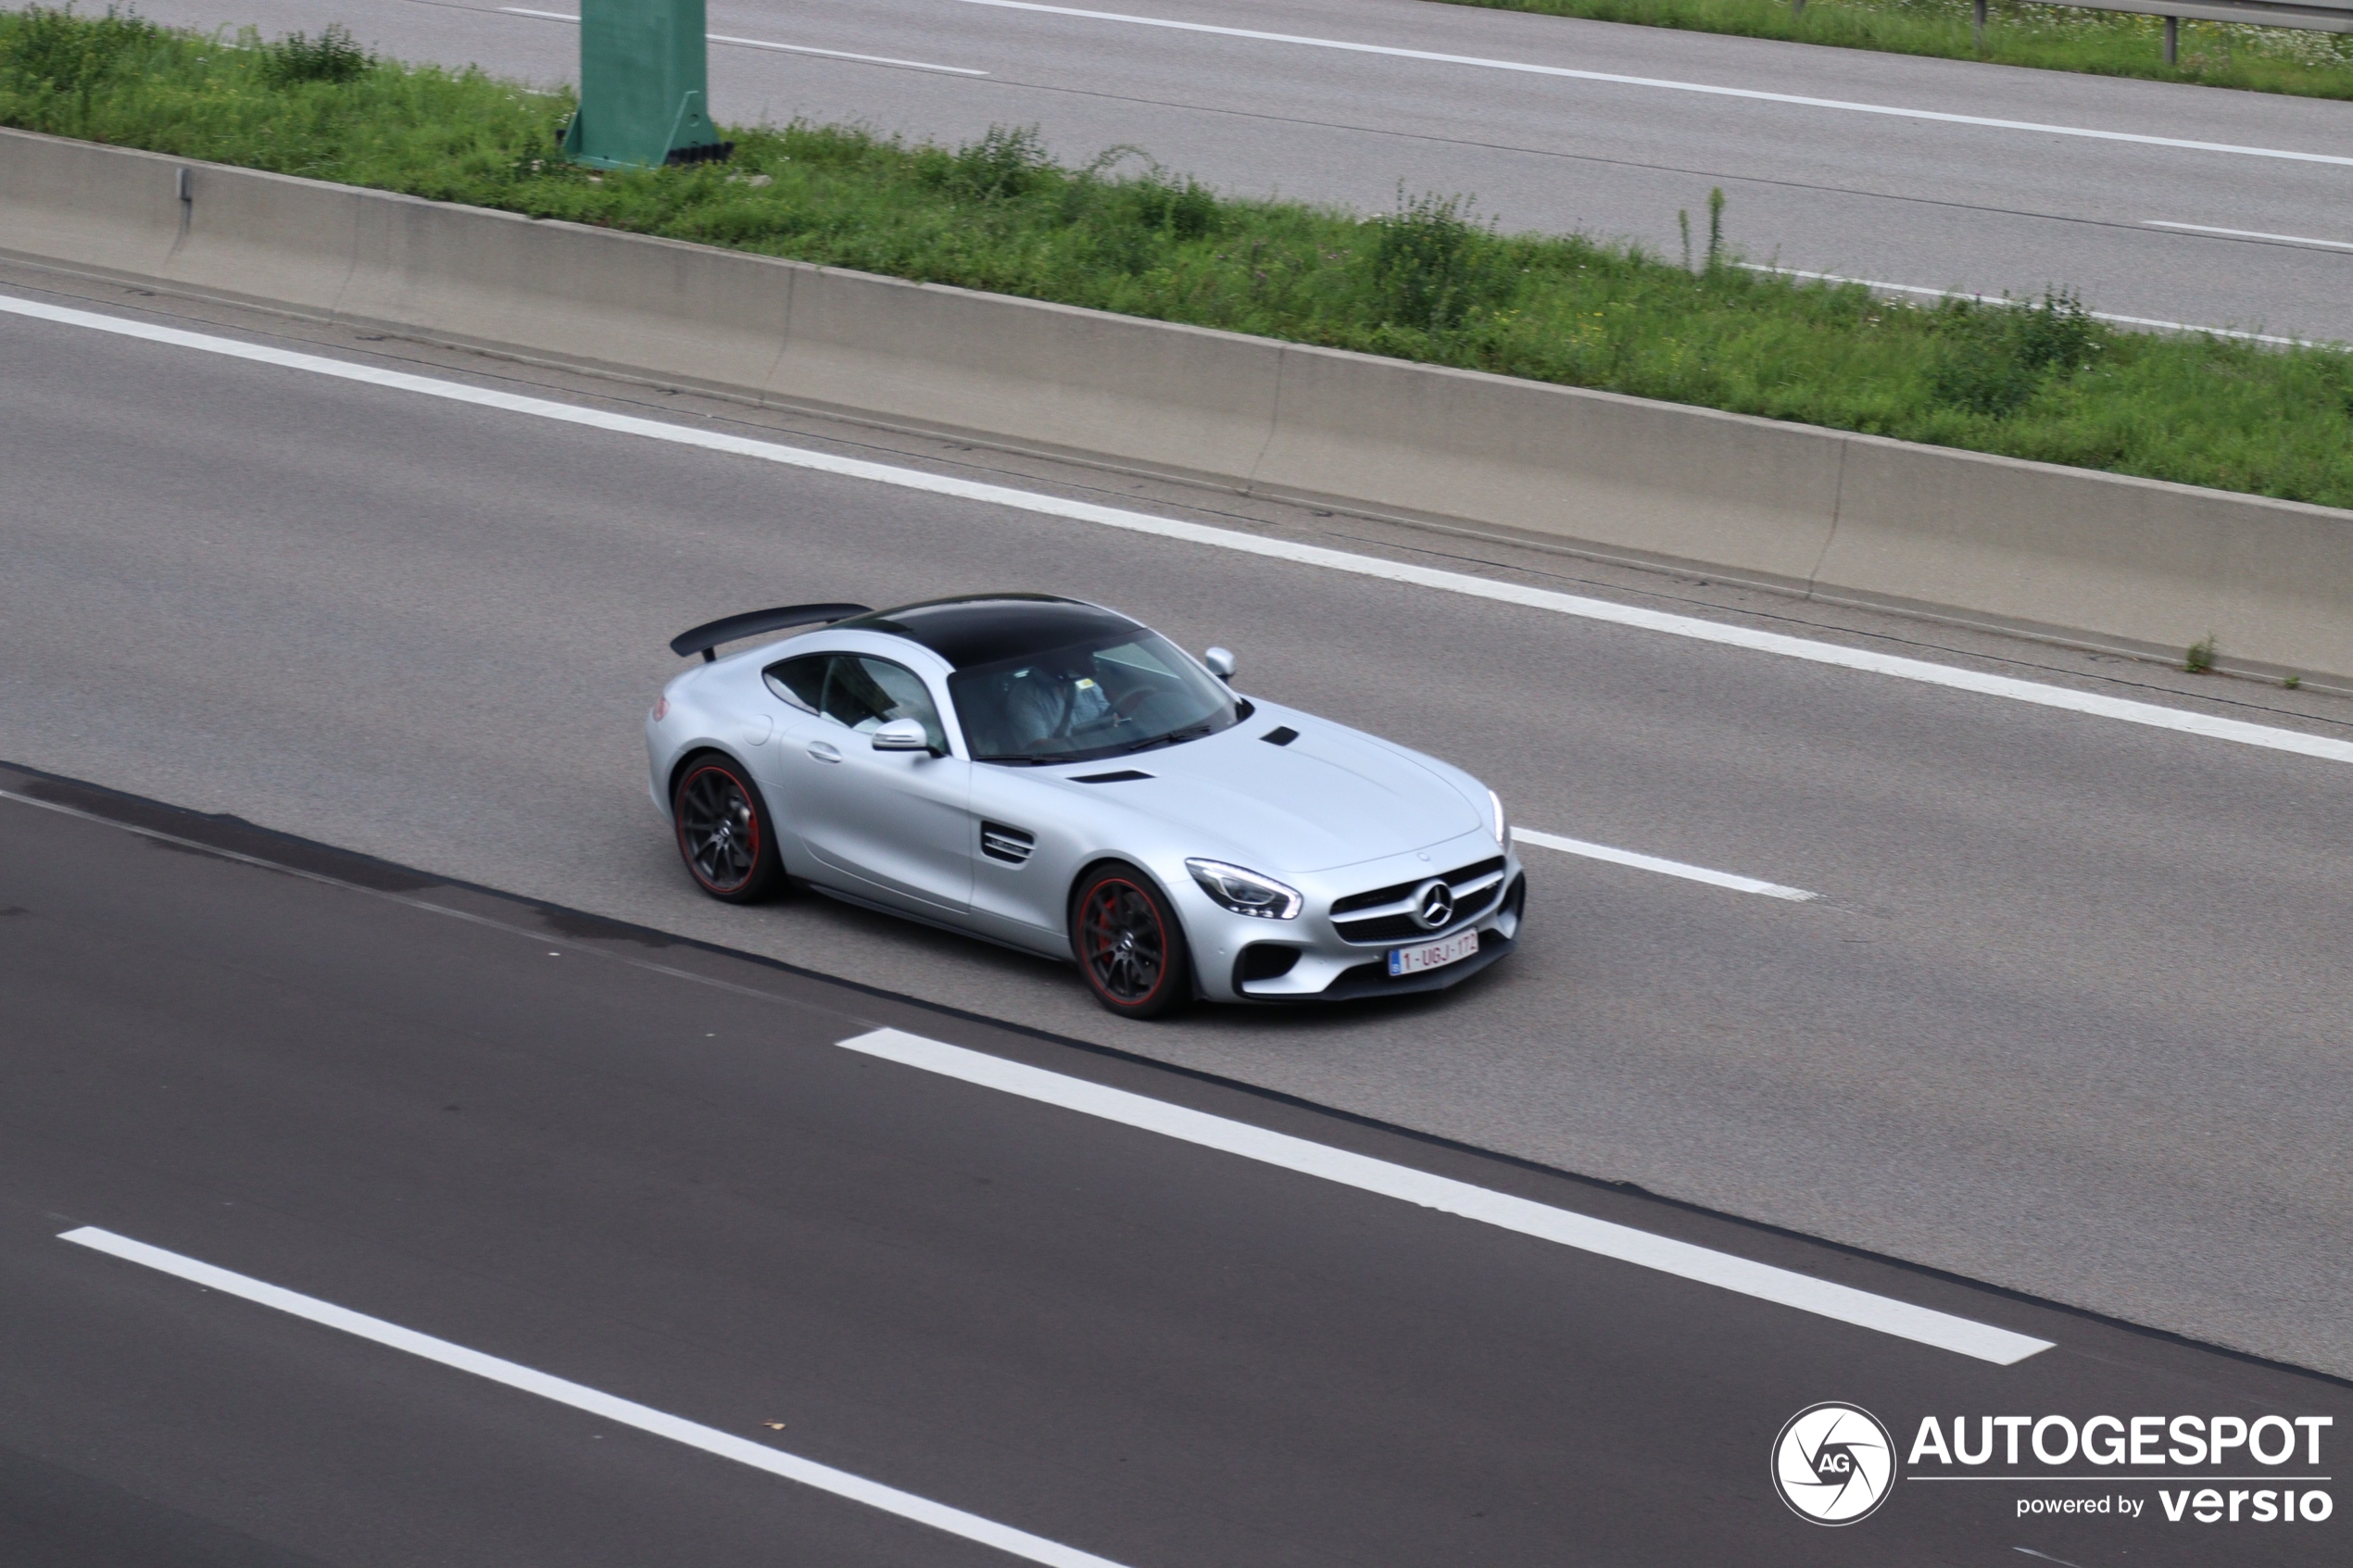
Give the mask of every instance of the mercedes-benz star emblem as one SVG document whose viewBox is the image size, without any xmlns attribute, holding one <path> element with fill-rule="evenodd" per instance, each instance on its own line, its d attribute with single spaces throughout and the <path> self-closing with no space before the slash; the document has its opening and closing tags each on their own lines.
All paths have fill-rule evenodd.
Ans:
<svg viewBox="0 0 2353 1568">
<path fill-rule="evenodd" d="M 1453 918 L 1454 904 L 1451 890 L 1443 882 L 1434 880 L 1422 885 L 1416 893 L 1415 918 L 1425 929 L 1437 930 L 1447 924 Z"/>
</svg>

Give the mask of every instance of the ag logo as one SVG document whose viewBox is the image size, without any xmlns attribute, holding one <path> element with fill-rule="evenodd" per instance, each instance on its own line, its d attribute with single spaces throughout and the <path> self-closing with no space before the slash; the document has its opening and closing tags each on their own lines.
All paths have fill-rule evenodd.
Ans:
<svg viewBox="0 0 2353 1568">
<path fill-rule="evenodd" d="M 1835 1526 L 1857 1522 L 1878 1510 L 1891 1489 L 1895 1469 L 1893 1440 L 1878 1419 L 1857 1407 L 1832 1401 L 1811 1406 L 1789 1420 L 1775 1441 L 1772 1458 L 1773 1477 L 1780 1494 L 1792 1510 L 1813 1523 Z"/>
</svg>

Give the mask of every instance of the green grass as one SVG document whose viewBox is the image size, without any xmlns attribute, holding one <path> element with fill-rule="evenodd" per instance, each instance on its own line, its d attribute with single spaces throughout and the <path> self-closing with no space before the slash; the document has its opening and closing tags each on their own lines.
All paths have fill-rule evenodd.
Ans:
<svg viewBox="0 0 2353 1568">
<path fill-rule="evenodd" d="M 2180 23 L 2178 65 L 2163 62 L 2159 17 L 2102 12 L 2017 0 L 1993 0 L 1982 47 L 1973 38 L 1971 0 L 1808 0 L 1801 8 L 1788 0 L 1448 0 L 1461 5 L 1836 46 L 2322 97 L 2353 98 L 2353 36 L 2185 19 Z"/>
<path fill-rule="evenodd" d="M 467 72 L 355 58 L 340 40 L 210 39 L 130 20 L 38 11 L 0 15 L 0 124 L 1016 295 L 1994 453 L 2340 506 L 2353 506 L 2353 355 L 2110 331 L 2062 295 L 2019 308 L 1911 305 L 1748 271 L 1703 244 L 1690 265 L 1577 237 L 1499 234 L 1445 198 L 1417 196 L 1374 219 L 1292 203 L 1226 201 L 1131 150 L 1114 149 L 1084 169 L 1051 165 L 1027 132 L 1003 130 L 960 150 L 906 144 L 848 128 L 809 125 L 739 130 L 734 163 L 598 176 L 558 161 L 553 151 L 572 99 Z"/>
</svg>

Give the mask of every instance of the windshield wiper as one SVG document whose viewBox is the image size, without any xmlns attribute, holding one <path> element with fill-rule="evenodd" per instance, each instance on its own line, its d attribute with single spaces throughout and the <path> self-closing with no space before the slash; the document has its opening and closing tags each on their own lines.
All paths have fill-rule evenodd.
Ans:
<svg viewBox="0 0 2353 1568">
<path fill-rule="evenodd" d="M 1159 736 L 1135 743 L 1124 748 L 1120 754 L 1127 755 L 1163 746 L 1171 745 L 1203 737 L 1214 730 L 1215 724 L 1214 721 L 1173 731 Z"/>
</svg>

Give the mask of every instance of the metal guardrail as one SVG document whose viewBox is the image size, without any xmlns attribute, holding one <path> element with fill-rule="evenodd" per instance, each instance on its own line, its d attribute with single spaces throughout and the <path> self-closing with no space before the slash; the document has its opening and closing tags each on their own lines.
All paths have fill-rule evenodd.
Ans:
<svg viewBox="0 0 2353 1568">
<path fill-rule="evenodd" d="M 2339 32 L 2353 32 L 2353 0 L 2201 0 L 2184 5 L 2181 0 L 2051 0 L 2055 3 L 2080 7 L 2158 16 L 2164 18 L 2163 58 L 2168 65 L 2177 63 L 2179 21 L 2183 18 L 2237 24 Z M 1986 16 L 1986 0 L 1975 0 L 1975 27 L 1982 44 Z"/>
<path fill-rule="evenodd" d="M 2163 56 L 2167 64 L 2177 64 L 2179 21 L 2183 19 L 2310 31 L 2353 32 L 2353 0 L 2045 0 L 2064 6 L 2158 16 L 2165 19 Z M 1974 0 L 1973 30 L 1976 42 L 1982 48 L 1988 21 L 1988 0 Z M 1795 10 L 1801 14 L 1807 0 L 1793 0 Z"/>
</svg>

